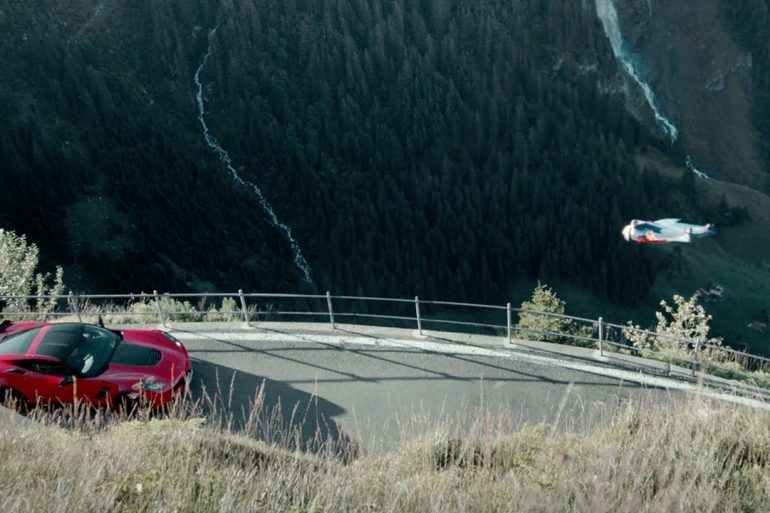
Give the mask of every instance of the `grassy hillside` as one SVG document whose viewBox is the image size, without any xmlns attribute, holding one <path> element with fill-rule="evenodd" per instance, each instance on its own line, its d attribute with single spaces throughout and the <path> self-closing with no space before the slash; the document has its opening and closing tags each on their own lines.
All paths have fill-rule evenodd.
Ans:
<svg viewBox="0 0 770 513">
<path fill-rule="evenodd" d="M 653 405 L 625 405 L 607 423 L 586 431 L 572 431 L 571 423 L 580 424 L 580 419 L 562 419 L 562 426 L 512 426 L 505 416 L 497 418 L 481 412 L 473 432 L 461 434 L 436 426 L 421 436 L 405 439 L 401 447 L 390 454 L 353 452 L 347 462 L 327 453 L 299 453 L 218 429 L 201 419 L 191 418 L 122 422 L 100 426 L 80 420 L 74 429 L 10 421 L 0 423 L 0 482 L 4 483 L 0 504 L 4 511 L 47 512 L 111 511 L 122 512 L 149 511 L 203 512 L 212 511 L 400 512 L 551 511 L 579 512 L 702 511 L 761 511 L 770 501 L 769 420 L 765 412 L 692 400 L 666 409 Z"/>
<path fill-rule="evenodd" d="M 700 206 L 702 219 L 716 223 L 719 232 L 716 238 L 701 240 L 691 244 L 652 248 L 666 266 L 666 270 L 658 274 L 650 294 L 645 315 L 650 326 L 654 325 L 655 320 L 651 310 L 657 309 L 660 299 L 670 299 L 674 293 L 690 297 L 700 288 L 719 286 L 724 289 L 723 299 L 702 299 L 701 303 L 713 317 L 712 326 L 716 334 L 725 338 L 726 343 L 738 348 L 761 354 L 768 354 L 767 330 L 760 323 L 767 324 L 770 288 L 770 254 L 766 251 L 770 244 L 770 233 L 766 228 L 770 220 L 770 196 L 745 186 L 715 179 L 694 181 L 694 193 Z M 656 152 L 639 154 L 637 159 L 640 167 L 653 166 L 662 174 L 674 180 L 681 180 L 688 171 L 676 166 Z M 749 217 L 733 225 L 731 208 L 723 209 L 726 204 L 744 207 Z M 633 317 L 635 313 L 625 310 L 628 316 Z M 684 209 L 684 215 L 694 215 Z"/>
</svg>

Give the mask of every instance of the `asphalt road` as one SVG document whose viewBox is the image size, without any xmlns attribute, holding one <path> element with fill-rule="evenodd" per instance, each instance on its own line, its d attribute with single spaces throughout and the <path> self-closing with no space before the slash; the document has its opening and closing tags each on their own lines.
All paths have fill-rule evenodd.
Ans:
<svg viewBox="0 0 770 513">
<path fill-rule="evenodd" d="M 304 440 L 319 432 L 324 439 L 340 440 L 349 437 L 368 450 L 387 450 L 416 434 L 436 431 L 437 427 L 459 434 L 491 425 L 514 428 L 522 424 L 546 422 L 560 429 L 584 429 L 604 418 L 630 399 L 642 406 L 682 398 L 683 389 L 669 388 L 674 382 L 608 366 L 594 358 L 590 350 L 573 351 L 568 355 L 549 354 L 529 348 L 507 346 L 500 337 L 474 337 L 431 332 L 426 338 L 407 330 L 347 326 L 332 332 L 327 325 L 260 325 L 255 328 L 235 325 L 177 325 L 170 330 L 186 345 L 194 362 L 193 397 L 217 395 L 219 415 L 229 417 L 235 429 L 261 430 L 258 436 L 277 437 L 287 426 L 298 427 Z M 261 422 L 245 421 L 261 386 Z"/>
</svg>

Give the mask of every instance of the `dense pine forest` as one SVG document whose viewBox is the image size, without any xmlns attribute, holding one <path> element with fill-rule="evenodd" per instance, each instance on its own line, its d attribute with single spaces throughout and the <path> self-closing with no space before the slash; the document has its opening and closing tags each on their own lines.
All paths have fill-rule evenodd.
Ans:
<svg viewBox="0 0 770 513">
<path fill-rule="evenodd" d="M 24 233 L 41 247 L 49 262 L 64 265 L 66 282 L 85 291 L 193 290 L 334 291 L 340 293 L 492 301 L 506 299 L 514 282 L 541 280 L 572 283 L 611 300 L 633 304 L 644 299 L 662 263 L 618 235 L 627 219 L 698 211 L 690 184 L 636 166 L 634 155 L 651 147 L 675 157 L 677 152 L 624 109 L 623 80 L 591 3 L 562 0 L 430 0 L 251 0 L 135 2 L 80 1 L 64 7 L 57 1 L 26 2 L 10 0 L 0 9 L 0 54 L 5 72 L 0 76 L 0 225 Z M 249 190 L 235 183 L 203 139 L 197 116 L 193 76 L 209 46 L 212 52 L 201 77 L 209 127 L 230 155 L 241 176 L 259 185 L 281 220 L 290 226 L 312 269 L 313 284 L 304 283 L 293 265 L 290 248 Z"/>
</svg>

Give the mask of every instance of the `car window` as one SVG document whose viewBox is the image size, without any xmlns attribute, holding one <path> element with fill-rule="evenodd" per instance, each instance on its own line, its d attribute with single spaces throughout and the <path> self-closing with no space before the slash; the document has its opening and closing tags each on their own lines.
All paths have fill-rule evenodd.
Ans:
<svg viewBox="0 0 770 513">
<path fill-rule="evenodd" d="M 61 363 L 49 361 L 32 359 L 26 360 L 15 361 L 14 363 L 17 367 L 37 373 L 61 377 L 71 376 L 75 374 L 71 369 Z"/>
<path fill-rule="evenodd" d="M 114 352 L 120 341 L 120 336 L 109 330 L 95 326 L 76 323 L 50 325 L 36 349 L 36 354 L 51 356 L 61 361 L 81 375 L 87 377 L 94 377 L 105 371 Z"/>
<path fill-rule="evenodd" d="M 40 331 L 41 328 L 34 328 L 32 329 L 12 334 L 4 338 L 0 343 L 0 354 L 25 354 Z"/>
<path fill-rule="evenodd" d="M 55 357 L 59 360 L 65 361 L 68 355 L 79 345 L 83 342 L 84 325 L 80 324 L 58 324 L 49 326 L 38 346 L 35 352 L 37 354 Z"/>
<path fill-rule="evenodd" d="M 98 375 L 105 370 L 114 352 L 120 341 L 120 337 L 111 331 L 94 326 L 86 325 L 82 337 L 82 341 L 65 360 L 69 366 L 77 369 L 85 376 L 90 377 Z"/>
</svg>

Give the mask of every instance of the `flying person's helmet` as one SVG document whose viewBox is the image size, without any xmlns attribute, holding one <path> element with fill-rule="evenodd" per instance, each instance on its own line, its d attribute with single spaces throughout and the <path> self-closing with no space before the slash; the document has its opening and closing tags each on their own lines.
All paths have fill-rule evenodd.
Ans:
<svg viewBox="0 0 770 513">
<path fill-rule="evenodd" d="M 631 239 L 631 232 L 632 228 L 630 224 L 628 225 L 627 225 L 623 228 L 622 233 L 623 236 L 626 241 L 630 241 Z"/>
</svg>

